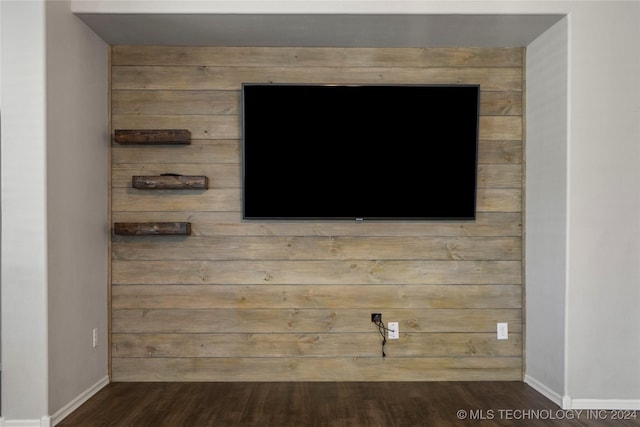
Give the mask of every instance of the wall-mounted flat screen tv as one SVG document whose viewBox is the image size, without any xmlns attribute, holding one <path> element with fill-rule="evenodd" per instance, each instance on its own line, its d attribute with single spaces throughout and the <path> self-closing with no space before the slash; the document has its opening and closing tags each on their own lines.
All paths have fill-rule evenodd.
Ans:
<svg viewBox="0 0 640 427">
<path fill-rule="evenodd" d="M 245 84 L 242 88 L 242 197 L 243 219 L 252 220 L 470 220 L 475 219 L 479 104 L 479 85 L 350 85 L 308 84 Z"/>
</svg>

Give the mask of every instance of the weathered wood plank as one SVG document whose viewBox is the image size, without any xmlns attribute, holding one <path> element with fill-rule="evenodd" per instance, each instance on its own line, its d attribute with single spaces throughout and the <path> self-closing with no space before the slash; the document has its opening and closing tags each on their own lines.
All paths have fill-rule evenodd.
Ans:
<svg viewBox="0 0 640 427">
<path fill-rule="evenodd" d="M 522 120 L 520 116 L 480 116 L 479 121 L 479 139 L 486 140 L 522 140 Z"/>
<path fill-rule="evenodd" d="M 368 357 L 379 354 L 381 346 L 379 337 L 364 333 L 348 334 L 321 334 L 114 334 L 112 338 L 112 357 L 163 358 L 201 357 L 252 357 L 258 353 L 262 357 L 334 357 L 344 355 L 355 357 Z M 401 333 L 398 341 L 388 341 L 385 351 L 389 357 L 520 357 L 522 343 L 521 334 L 510 334 L 509 340 L 497 340 L 495 334 L 481 333 Z"/>
<path fill-rule="evenodd" d="M 112 66 L 112 89 L 119 90 L 135 89 L 146 90 L 240 90 L 242 82 L 289 83 L 313 83 L 352 84 L 356 83 L 395 84 L 426 82 L 433 84 L 480 84 L 484 91 L 522 91 L 522 69 L 515 67 L 488 67 L 484 68 L 462 67 L 443 68 L 439 67 L 429 68 L 386 66 L 388 67 L 287 67 L 278 65 L 266 67 L 190 66 Z"/>
<path fill-rule="evenodd" d="M 192 144 L 188 147 L 172 146 L 156 146 L 151 149 L 147 147 L 113 145 L 112 150 L 112 161 L 115 169 L 122 164 L 212 164 L 219 165 L 224 163 L 235 164 L 240 170 L 240 140 L 192 140 Z M 518 164 L 522 162 L 522 149 L 523 145 L 521 140 L 479 140 L 478 145 L 478 164 Z"/>
<path fill-rule="evenodd" d="M 152 163 L 148 164 L 132 163 L 126 163 L 124 164 L 112 164 L 112 171 L 111 182 L 113 188 L 132 188 L 132 176 L 141 175 L 141 174 L 155 176 L 167 173 L 178 173 L 185 176 L 202 176 L 207 177 L 208 188 L 223 188 L 227 187 L 236 188 L 240 187 L 240 164 L 226 164 L 204 163 L 196 164 L 166 163 L 162 164 Z"/>
<path fill-rule="evenodd" d="M 378 332 L 370 320 L 370 313 L 380 310 L 377 306 L 370 309 L 347 308 L 337 309 L 326 308 L 316 309 L 249 309 L 245 310 L 205 309 L 194 310 L 182 309 L 135 309 L 113 310 L 112 329 L 113 333 L 256 333 L 362 333 L 374 335 Z M 495 333 L 496 322 L 508 322 L 510 333 L 522 333 L 521 309 L 387 309 L 383 313 L 383 318 L 397 320 L 402 333 L 419 332 L 463 333 Z"/>
<path fill-rule="evenodd" d="M 114 141 L 119 144 L 127 145 L 132 144 L 190 144 L 191 136 L 190 132 L 185 129 L 137 129 L 133 130 L 125 129 L 116 129 L 114 132 Z"/>
<path fill-rule="evenodd" d="M 192 176 L 168 174 L 170 175 L 144 176 L 132 176 L 131 185 L 133 188 L 145 190 L 178 190 L 182 189 L 187 190 L 197 190 L 208 189 L 208 178 L 205 176 Z"/>
<path fill-rule="evenodd" d="M 112 114 L 117 115 L 209 115 L 240 114 L 240 92 L 236 90 L 218 91 L 152 91 L 130 90 L 113 90 L 111 96 Z M 494 109 L 506 109 L 512 102 L 498 98 L 490 103 Z M 496 94 L 491 96 L 496 99 Z"/>
<path fill-rule="evenodd" d="M 481 90 L 480 97 L 480 115 L 507 115 L 522 116 L 522 92 L 515 91 L 513 92 L 494 92 Z"/>
<path fill-rule="evenodd" d="M 132 128 L 139 129 L 165 127 L 179 128 L 178 127 L 191 129 L 193 139 L 240 139 L 240 117 L 236 115 L 178 115 L 120 116 L 114 115 L 112 118 L 112 124 L 114 128 Z"/>
<path fill-rule="evenodd" d="M 523 145 L 521 140 L 497 140 L 493 141 L 489 140 L 479 140 L 478 145 L 478 164 L 501 163 L 514 164 L 518 164 L 522 163 L 523 155 Z"/>
<path fill-rule="evenodd" d="M 315 284 L 461 284 L 521 284 L 521 261 L 397 261 L 393 260 L 373 261 L 131 261 L 113 260 L 112 265 L 112 284 L 290 284 L 294 285 Z"/>
<path fill-rule="evenodd" d="M 114 234 L 117 235 L 136 236 L 149 235 L 191 235 L 191 225 L 187 222 L 143 222 L 121 223 L 116 222 L 114 225 Z"/>
<path fill-rule="evenodd" d="M 477 193 L 476 210 L 479 212 L 522 212 L 522 189 L 478 188 Z"/>
<path fill-rule="evenodd" d="M 477 172 L 477 184 L 478 188 L 486 188 L 521 189 L 523 186 L 523 169 L 521 164 L 479 164 Z"/>
<path fill-rule="evenodd" d="M 372 356 L 368 358 L 354 357 L 320 358 L 133 358 L 113 358 L 113 381 L 364 381 L 476 381 L 482 380 L 513 381 L 522 379 L 522 359 L 517 357 L 474 357 L 452 358 L 385 358 Z"/>
<path fill-rule="evenodd" d="M 177 211 L 190 210 L 213 211 L 241 211 L 241 190 L 229 188 L 215 188 L 201 194 L 184 194 L 174 190 L 161 190 L 151 194 L 120 188 L 114 188 L 112 192 L 112 211 Z M 479 188 L 477 194 L 477 212 L 520 212 L 522 208 L 521 189 L 485 189 Z M 180 197 L 175 196 L 180 193 Z"/>
<path fill-rule="evenodd" d="M 468 379 L 522 379 L 522 286 L 523 76 L 524 48 L 417 49 L 255 48 L 113 46 L 112 124 L 115 129 L 189 129 L 193 135 L 191 146 L 124 146 L 112 143 L 112 221 L 121 222 L 175 221 L 192 223 L 193 238 L 112 236 L 113 379 L 126 380 L 225 380 L 369 380 Z M 473 221 L 415 221 L 399 222 L 241 221 L 240 83 L 244 81 L 302 83 L 481 83 L 477 219 Z M 130 177 L 165 173 L 207 176 L 212 182 L 207 192 L 133 191 Z M 400 321 L 401 340 L 388 342 L 386 361 L 380 357 L 380 336 L 370 321 L 371 312 L 383 312 L 384 319 Z M 510 339 L 502 342 L 495 339 L 495 323 L 509 322 Z"/>
<path fill-rule="evenodd" d="M 400 237 L 381 236 L 371 237 L 345 236 L 337 237 L 298 236 L 286 237 L 264 236 L 253 237 L 241 236 L 217 236 L 212 238 L 200 237 L 164 245 L 155 238 L 138 239 L 122 238 L 112 240 L 112 255 L 114 260 L 382 260 L 386 259 L 403 260 L 520 260 L 522 256 L 521 237 L 416 237 L 412 236 Z"/>
<path fill-rule="evenodd" d="M 160 216 L 171 221 L 192 221 L 192 235 L 203 236 L 353 236 L 380 236 L 451 237 L 460 236 L 479 237 L 483 236 L 490 237 L 522 237 L 522 214 L 518 212 L 514 213 L 478 213 L 475 221 L 448 222 L 422 221 L 365 222 L 345 221 L 314 221 L 282 222 L 278 221 L 264 222 L 242 222 L 240 212 L 205 212 L 195 211 L 161 212 L 156 211 L 136 212 L 115 211 L 112 218 L 119 222 L 146 221 L 156 219 Z"/>
<path fill-rule="evenodd" d="M 147 211 L 151 210 L 160 211 L 178 211 L 189 210 L 212 211 L 239 211 L 241 207 L 240 200 L 241 196 L 240 189 L 213 188 L 205 192 L 191 193 L 187 194 L 179 190 L 160 190 L 153 192 L 142 192 L 128 188 L 114 188 L 112 192 L 112 211 Z"/>
<path fill-rule="evenodd" d="M 112 95 L 112 115 L 207 115 L 240 114 L 240 90 L 226 90 L 222 91 L 206 90 L 199 91 L 165 90 L 148 91 L 140 90 L 113 90 Z M 518 91 L 510 92 L 501 92 L 481 91 L 480 100 L 480 115 L 522 115 L 522 93 Z"/>
<path fill-rule="evenodd" d="M 192 140 L 192 144 L 188 147 L 174 146 L 158 146 L 152 147 L 122 146 L 116 145 L 112 146 L 112 165 L 116 168 L 122 164 L 202 164 L 209 165 L 234 164 L 239 168 L 240 160 L 240 140 Z"/>
<path fill-rule="evenodd" d="M 113 124 L 118 127 L 143 128 L 166 126 L 176 127 L 180 126 L 190 128 L 194 139 L 241 139 L 240 117 L 236 115 L 190 115 L 186 116 L 174 115 L 146 115 L 144 116 L 113 116 Z M 485 140 L 520 140 L 522 136 L 522 119 L 518 116 L 480 116 L 479 127 L 479 138 Z"/>
<path fill-rule="evenodd" d="M 211 176 L 212 186 L 219 188 L 241 188 L 241 165 L 229 163 L 216 164 L 200 163 L 196 164 L 182 163 L 121 163 L 112 165 L 112 187 L 116 188 L 131 187 L 137 188 L 132 185 L 132 176 L 143 173 L 156 177 L 162 174 L 179 172 L 184 177 L 163 177 L 162 179 L 170 182 L 184 180 L 191 176 L 203 175 L 204 177 Z M 517 189 L 522 188 L 523 182 L 522 166 L 518 164 L 479 164 L 478 169 L 478 188 L 508 188 Z M 153 153 L 148 153 L 147 157 L 153 157 Z M 145 156 L 140 151 L 139 156 Z M 164 189 L 172 189 L 168 187 Z"/>
<path fill-rule="evenodd" d="M 524 49 L 520 48 L 345 48 L 323 47 L 208 47 L 144 46 L 112 46 L 112 65 L 191 65 L 196 66 L 225 64 L 229 66 L 271 66 L 275 64 L 311 67 L 323 67 L 327 65 L 373 67 L 386 66 L 391 63 L 401 67 L 491 67 L 495 66 L 512 67 L 523 67 Z"/>
<path fill-rule="evenodd" d="M 351 308 L 393 308 L 397 309 L 426 308 L 522 308 L 522 285 L 378 285 L 373 293 L 369 285 L 310 285 L 304 286 L 278 285 L 146 285 L 113 285 L 112 290 L 112 308 L 117 309 L 233 309 L 241 310 L 265 308 L 314 308 L 323 307 L 337 309 L 347 306 Z"/>
</svg>

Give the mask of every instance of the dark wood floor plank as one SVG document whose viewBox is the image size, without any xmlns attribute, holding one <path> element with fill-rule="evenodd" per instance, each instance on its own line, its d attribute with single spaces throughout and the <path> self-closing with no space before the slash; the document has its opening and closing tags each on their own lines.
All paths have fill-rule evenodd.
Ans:
<svg viewBox="0 0 640 427">
<path fill-rule="evenodd" d="M 424 426 L 437 427 L 464 426 L 597 427 L 614 425 L 618 427 L 640 427 L 640 411 L 627 411 L 630 420 L 612 420 L 614 412 L 620 415 L 625 411 L 563 411 L 535 390 L 521 382 L 480 382 L 224 382 L 160 383 L 111 383 L 57 425 L 61 427 L 209 427 L 272 427 L 365 427 Z"/>
</svg>

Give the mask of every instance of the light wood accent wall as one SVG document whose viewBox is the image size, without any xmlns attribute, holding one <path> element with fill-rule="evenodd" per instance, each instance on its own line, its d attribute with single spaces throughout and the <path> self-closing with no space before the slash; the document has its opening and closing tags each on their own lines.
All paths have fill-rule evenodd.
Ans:
<svg viewBox="0 0 640 427">
<path fill-rule="evenodd" d="M 183 221 L 192 222 L 192 236 L 112 236 L 112 377 L 114 381 L 330 381 L 521 380 L 523 359 L 523 233 L 522 226 L 523 196 L 523 49 L 250 48 L 113 46 L 112 55 L 112 129 L 189 129 L 193 137 L 191 146 L 112 146 L 112 218 L 114 222 Z M 241 222 L 240 109 L 241 82 L 316 83 L 480 83 L 481 93 L 477 220 L 462 222 Z M 209 176 L 209 190 L 142 192 L 131 187 L 131 175 L 158 175 L 164 173 Z M 381 336 L 369 316 L 380 311 L 384 321 L 400 323 L 400 340 L 388 340 L 385 359 L 381 358 Z M 509 322 L 509 340 L 496 340 L 496 322 Z"/>
</svg>

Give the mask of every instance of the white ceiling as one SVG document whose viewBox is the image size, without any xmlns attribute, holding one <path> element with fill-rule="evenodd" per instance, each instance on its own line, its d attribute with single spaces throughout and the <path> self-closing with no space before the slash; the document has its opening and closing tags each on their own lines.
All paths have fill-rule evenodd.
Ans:
<svg viewBox="0 0 640 427">
<path fill-rule="evenodd" d="M 531 15 L 513 14 L 509 15 L 487 14 L 473 15 L 457 14 L 223 14 L 107 13 L 85 13 L 75 12 L 77 16 L 110 45 L 264 46 L 387 47 L 524 47 L 563 17 L 559 14 Z"/>
</svg>

